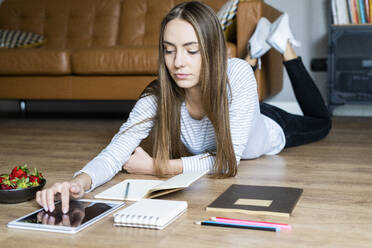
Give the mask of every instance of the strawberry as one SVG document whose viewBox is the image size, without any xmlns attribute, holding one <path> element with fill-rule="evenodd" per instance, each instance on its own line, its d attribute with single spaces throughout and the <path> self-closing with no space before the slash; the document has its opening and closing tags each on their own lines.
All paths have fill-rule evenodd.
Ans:
<svg viewBox="0 0 372 248">
<path fill-rule="evenodd" d="M 1 184 L 1 189 L 12 189 L 16 188 L 16 179 L 10 179 L 12 180 L 6 179 L 4 179 Z"/>
<path fill-rule="evenodd" d="M 40 184 L 41 180 L 40 178 L 36 176 L 30 175 L 29 177 L 29 181 L 33 183 L 34 182 L 38 182 L 36 183 Z"/>
<path fill-rule="evenodd" d="M 17 190 L 19 188 L 27 188 L 33 185 L 31 184 L 33 183 L 29 182 L 29 178 L 22 178 L 18 180 L 16 186 Z"/>
<path fill-rule="evenodd" d="M 34 187 L 38 186 L 41 184 L 37 181 L 33 181 L 31 186 Z"/>
<path fill-rule="evenodd" d="M 19 166 L 14 167 L 10 175 L 10 178 L 27 178 L 28 173 L 29 171 L 27 167 L 27 165 L 22 166 L 18 167 Z"/>
<path fill-rule="evenodd" d="M 34 168 L 34 172 L 30 174 L 32 175 L 30 176 L 38 177 L 36 178 L 43 179 L 43 177 L 42 173 L 38 172 L 36 168 Z M 37 181 L 40 183 L 40 180 Z"/>
<path fill-rule="evenodd" d="M 42 180 L 43 180 L 43 176 L 42 173 L 38 172 L 36 168 L 34 168 L 34 172 L 30 173 L 29 168 L 28 170 L 27 165 L 23 165 L 25 166 L 17 166 L 12 169 L 11 174 L 4 174 L 0 175 L 0 190 L 3 189 L 27 188 L 30 187 L 39 186 Z"/>
<path fill-rule="evenodd" d="M 1 184 L 0 187 L 1 190 L 5 190 L 14 189 L 10 186 L 5 184 Z"/>
<path fill-rule="evenodd" d="M 4 180 L 9 179 L 9 175 L 7 174 L 4 174 L 0 175 L 0 185 L 3 181 Z"/>
</svg>

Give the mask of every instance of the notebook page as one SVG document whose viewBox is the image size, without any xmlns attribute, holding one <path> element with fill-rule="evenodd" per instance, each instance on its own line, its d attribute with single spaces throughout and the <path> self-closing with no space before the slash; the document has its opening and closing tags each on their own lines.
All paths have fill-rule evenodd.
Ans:
<svg viewBox="0 0 372 248">
<path fill-rule="evenodd" d="M 141 199 L 135 203 L 121 210 L 114 214 L 114 224 L 118 226 L 122 225 L 123 226 L 137 227 L 150 228 L 162 229 L 177 218 L 181 214 L 187 209 L 187 202 L 185 201 L 164 200 L 152 199 Z"/>
<path fill-rule="evenodd" d="M 163 182 L 162 180 L 152 180 L 132 179 L 127 179 L 123 181 L 94 196 L 94 198 L 104 199 L 117 200 L 124 200 L 125 190 L 126 192 L 126 186 L 128 182 L 130 183 L 128 193 L 126 200 L 132 201 L 136 201 L 144 197 L 144 196 L 148 191 L 150 189 L 154 187 Z"/>
</svg>

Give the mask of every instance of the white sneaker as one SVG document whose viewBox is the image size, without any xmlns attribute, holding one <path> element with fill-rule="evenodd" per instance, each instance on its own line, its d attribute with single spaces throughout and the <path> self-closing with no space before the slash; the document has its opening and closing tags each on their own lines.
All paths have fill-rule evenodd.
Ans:
<svg viewBox="0 0 372 248">
<path fill-rule="evenodd" d="M 270 32 L 271 28 L 271 23 L 265 17 L 261 17 L 256 26 L 256 28 L 253 34 L 249 40 L 247 49 L 251 50 L 250 51 L 250 57 L 253 58 L 259 58 L 265 54 L 271 47 L 270 46 L 266 41 Z"/>
<path fill-rule="evenodd" d="M 293 35 L 290 29 L 289 22 L 289 17 L 287 13 L 283 13 L 271 26 L 271 30 L 266 41 L 273 47 L 282 54 L 283 54 L 286 48 L 287 43 L 288 39 L 290 43 L 294 46 L 300 46 L 301 44 L 299 41 L 295 40 Z"/>
</svg>

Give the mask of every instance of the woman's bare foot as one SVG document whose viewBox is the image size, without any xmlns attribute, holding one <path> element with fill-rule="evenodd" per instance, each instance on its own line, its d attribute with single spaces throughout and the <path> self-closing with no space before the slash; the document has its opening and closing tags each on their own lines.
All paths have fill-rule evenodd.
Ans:
<svg viewBox="0 0 372 248">
<path fill-rule="evenodd" d="M 288 61 L 294 59 L 296 59 L 298 57 L 295 52 L 290 42 L 288 40 L 286 46 L 284 53 L 283 54 L 283 59 L 284 61 Z"/>
<path fill-rule="evenodd" d="M 258 59 L 256 58 L 251 58 L 250 53 L 246 56 L 245 60 L 253 67 L 257 65 L 257 63 Z"/>
</svg>

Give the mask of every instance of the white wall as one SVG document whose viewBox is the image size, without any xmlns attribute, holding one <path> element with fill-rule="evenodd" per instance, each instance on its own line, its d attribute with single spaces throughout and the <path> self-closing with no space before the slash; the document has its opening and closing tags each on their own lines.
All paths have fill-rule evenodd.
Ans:
<svg viewBox="0 0 372 248">
<path fill-rule="evenodd" d="M 290 25 L 295 38 L 302 43 L 301 47 L 294 48 L 297 54 L 302 57 L 304 63 L 310 74 L 319 88 L 324 98 L 327 96 L 327 72 L 310 72 L 310 63 L 313 58 L 327 58 L 327 0 L 265 0 L 266 3 L 283 12 L 287 12 L 290 18 Z M 297 113 L 300 111 L 296 102 L 288 76 L 285 71 L 284 76 L 284 81 L 283 90 L 277 95 L 267 101 L 271 103 L 286 109 L 287 111 Z"/>
</svg>

